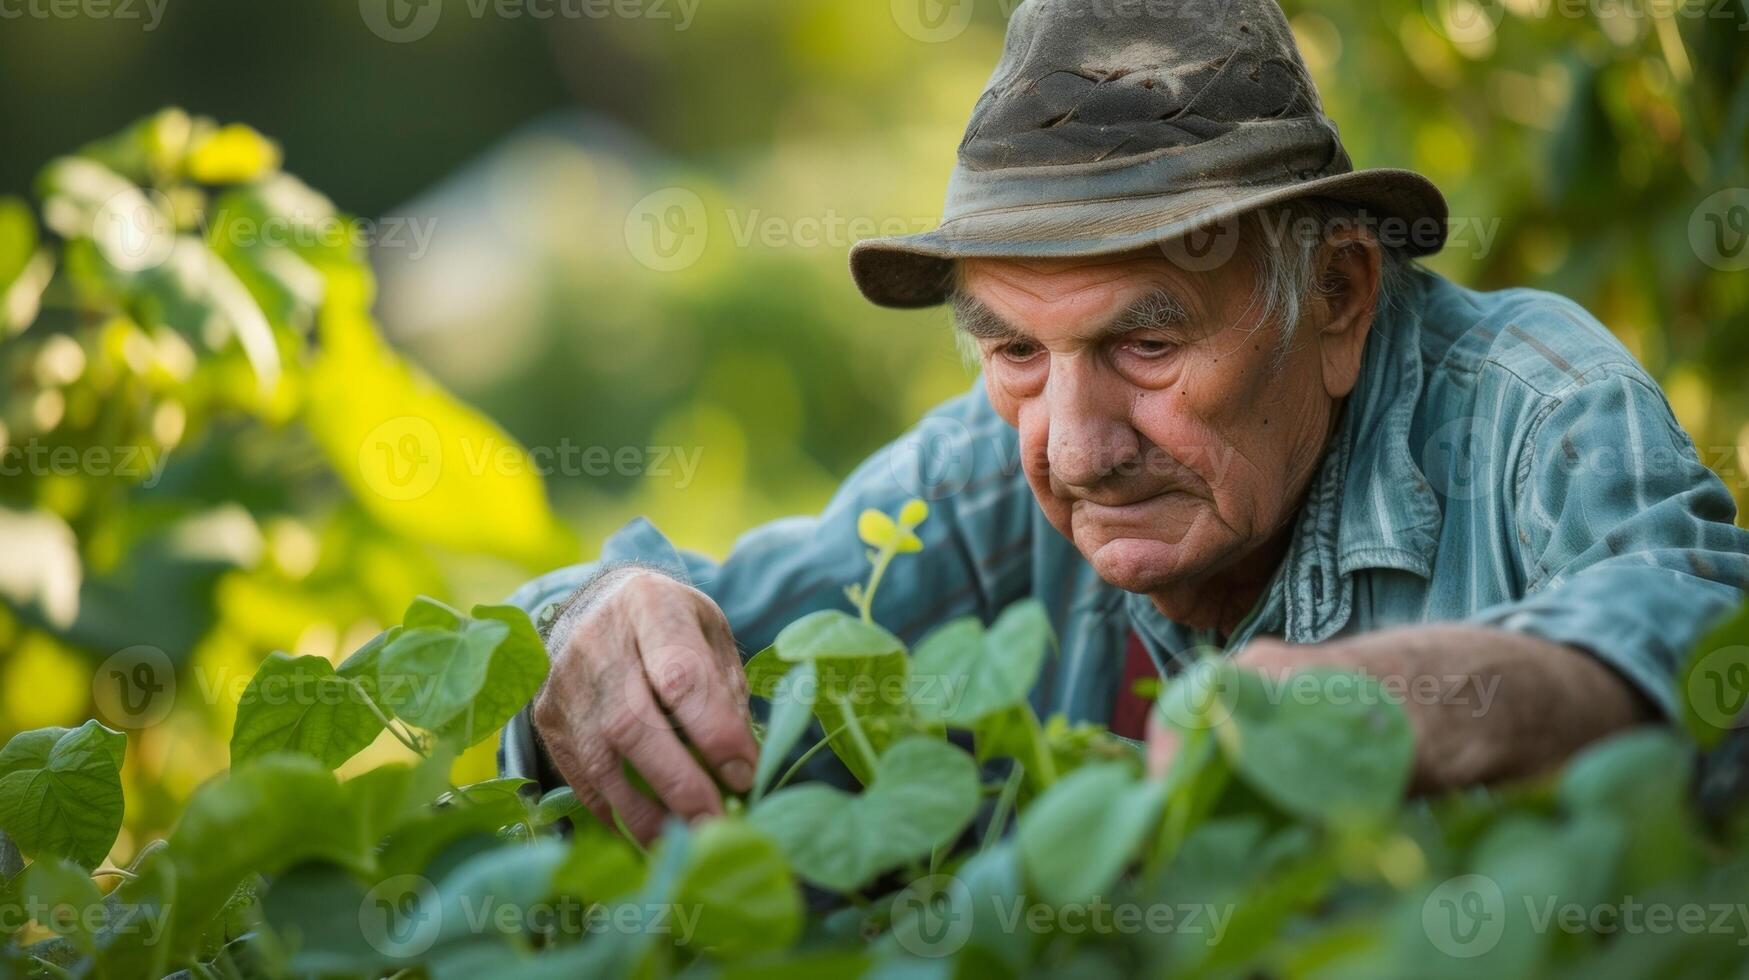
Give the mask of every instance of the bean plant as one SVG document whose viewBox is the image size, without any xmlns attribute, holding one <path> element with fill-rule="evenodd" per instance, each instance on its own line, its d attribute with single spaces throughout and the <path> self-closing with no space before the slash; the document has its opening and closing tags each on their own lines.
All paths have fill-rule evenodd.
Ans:
<svg viewBox="0 0 1749 980">
<path fill-rule="evenodd" d="M 428 598 L 342 663 L 277 654 L 264 661 L 237 704 L 229 772 L 197 790 L 169 837 L 142 846 L 125 867 L 107 864 L 121 826 L 124 735 L 96 723 L 21 733 L 0 750 L 0 817 L 7 965 L 30 976 L 651 977 L 682 976 L 1441 976 L 1744 975 L 1749 864 L 1740 813 L 1693 789 L 1699 751 L 1733 732 L 1690 704 L 1685 733 L 1654 727 L 1604 741 L 1543 780 L 1406 802 L 1414 742 L 1402 705 L 1377 678 L 1322 671 L 1284 687 L 1211 656 L 1164 685 L 1154 711 L 1179 741 L 1167 772 L 1149 775 L 1139 746 L 1093 725 L 1039 718 L 1028 698 L 1055 644 L 1038 602 L 940 625 L 911 648 L 873 619 L 872 601 L 884 578 L 904 575 L 928 507 L 914 500 L 895 515 L 867 511 L 858 526 L 872 569 L 845 593 L 849 608 L 818 611 L 793 622 L 745 665 L 764 718 L 755 786 L 711 820 L 670 824 L 648 848 L 594 817 L 567 787 L 540 792 L 522 777 L 451 785 L 455 754 L 493 735 L 539 690 L 548 669 L 541 636 L 523 609 L 483 605 L 464 612 Z M 335 771 L 387 732 L 414 760 L 337 777 Z M 825 752 L 842 763 L 852 788 L 797 778 Z M 1707 647 L 1741 646 L 1749 616 L 1738 616 Z M 1728 680 L 1742 672 L 1734 654 L 1707 667 Z"/>
</svg>

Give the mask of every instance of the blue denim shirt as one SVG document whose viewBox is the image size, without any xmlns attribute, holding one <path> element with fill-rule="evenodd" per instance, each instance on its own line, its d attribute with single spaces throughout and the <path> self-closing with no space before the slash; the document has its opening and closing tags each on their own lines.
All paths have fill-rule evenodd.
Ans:
<svg viewBox="0 0 1749 980">
<path fill-rule="evenodd" d="M 1360 379 L 1308 494 L 1283 563 L 1256 609 L 1226 644 L 1231 651 L 1262 635 L 1305 644 L 1412 623 L 1451 622 L 1496 626 L 1586 650 L 1613 666 L 1667 713 L 1674 710 L 1680 663 L 1710 624 L 1740 603 L 1749 582 L 1749 533 L 1735 526 L 1734 498 L 1700 459 L 1655 382 L 1593 317 L 1568 299 L 1528 289 L 1481 294 L 1419 269 L 1373 326 Z M 815 609 L 846 606 L 843 589 L 867 574 L 855 521 L 866 507 L 893 513 L 911 496 L 931 501 L 922 554 L 901 556 L 877 595 L 875 617 L 909 642 L 949 618 L 970 614 L 989 621 L 1006 605 L 1031 595 L 1045 602 L 1062 643 L 1032 696 L 1039 713 L 1105 723 L 1114 702 L 1129 632 L 1138 633 L 1161 672 L 1169 673 L 1215 639 L 1166 619 L 1146 598 L 1103 583 L 1070 543 L 1046 522 L 1021 471 L 1017 434 L 994 413 L 981 386 L 941 407 L 852 472 L 820 516 L 783 519 L 748 532 L 721 563 L 674 547 L 649 523 L 639 518 L 605 542 L 601 560 L 652 562 L 691 582 L 720 604 L 745 652 L 757 652 L 789 621 Z M 593 564 L 556 571 L 524 587 L 510 600 L 538 617 L 589 578 Z M 509 772 L 534 773 L 534 751 L 524 715 L 506 733 L 502 754 Z"/>
</svg>

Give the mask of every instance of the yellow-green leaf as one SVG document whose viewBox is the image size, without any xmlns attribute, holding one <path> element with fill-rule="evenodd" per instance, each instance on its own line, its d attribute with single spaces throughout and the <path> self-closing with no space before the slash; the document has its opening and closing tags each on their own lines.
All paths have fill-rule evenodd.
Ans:
<svg viewBox="0 0 1749 980">
<path fill-rule="evenodd" d="M 309 372 L 308 426 L 335 469 L 369 513 L 391 529 L 410 538 L 463 552 L 493 554 L 536 565 L 567 559 L 575 549 L 570 536 L 551 514 L 541 477 L 524 447 L 490 420 L 462 403 L 387 347 L 359 304 L 334 296 L 334 278 L 321 320 L 322 350 Z"/>
<path fill-rule="evenodd" d="M 233 123 L 215 131 L 196 144 L 186 160 L 188 174 L 195 180 L 210 184 L 246 183 L 260 179 L 278 169 L 281 158 L 280 150 L 275 144 L 250 127 Z"/>
</svg>

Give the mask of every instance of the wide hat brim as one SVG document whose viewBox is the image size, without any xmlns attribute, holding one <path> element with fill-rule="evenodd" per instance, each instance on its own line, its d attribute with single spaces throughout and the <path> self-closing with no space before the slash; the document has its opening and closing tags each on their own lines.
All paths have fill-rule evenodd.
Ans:
<svg viewBox="0 0 1749 980">
<path fill-rule="evenodd" d="M 896 308 L 925 308 L 945 302 L 951 294 L 954 262 L 969 258 L 1077 258 L 1130 252 L 1156 247 L 1194 272 L 1232 254 L 1229 230 L 1237 231 L 1233 218 L 1254 210 L 1300 198 L 1323 198 L 1349 204 L 1385 244 L 1413 258 L 1438 252 L 1446 242 L 1449 213 L 1445 197 L 1428 178 L 1407 169 L 1369 169 L 1281 183 L 1210 186 L 1151 195 L 1055 200 L 1027 200 L 1024 192 L 1006 206 L 984 208 L 948 218 L 938 228 L 921 234 L 864 240 L 851 248 L 850 263 L 853 278 L 864 296 L 877 305 Z M 1192 232 L 1218 231 L 1203 251 L 1185 252 L 1180 242 Z"/>
</svg>

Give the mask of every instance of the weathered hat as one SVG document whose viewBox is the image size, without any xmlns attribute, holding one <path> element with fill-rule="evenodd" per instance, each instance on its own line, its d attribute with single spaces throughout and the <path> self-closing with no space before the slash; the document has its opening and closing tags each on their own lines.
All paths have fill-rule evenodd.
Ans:
<svg viewBox="0 0 1749 980">
<path fill-rule="evenodd" d="M 924 307 L 946 300 L 954 260 L 972 257 L 1072 257 L 1117 253 L 1169 242 L 1265 205 L 1311 196 L 1345 201 L 1377 219 L 1394 219 L 1423 231 L 1393 244 L 1413 256 L 1431 254 L 1444 246 L 1448 213 L 1444 197 L 1426 177 L 1397 168 L 1354 171 L 1276 0 L 1026 0 L 1012 16 L 1003 57 L 973 112 L 949 186 L 942 224 L 926 234 L 861 241 L 851 250 L 851 271 L 864 296 L 885 307 Z"/>
</svg>

